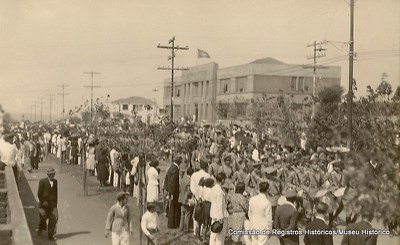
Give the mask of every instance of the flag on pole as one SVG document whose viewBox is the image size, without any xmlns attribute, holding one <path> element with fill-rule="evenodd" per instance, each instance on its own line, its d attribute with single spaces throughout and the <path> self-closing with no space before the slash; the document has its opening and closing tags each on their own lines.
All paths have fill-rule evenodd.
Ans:
<svg viewBox="0 0 400 245">
<path fill-rule="evenodd" d="M 199 49 L 198 50 L 198 58 L 210 58 L 210 56 L 206 51 Z"/>
</svg>

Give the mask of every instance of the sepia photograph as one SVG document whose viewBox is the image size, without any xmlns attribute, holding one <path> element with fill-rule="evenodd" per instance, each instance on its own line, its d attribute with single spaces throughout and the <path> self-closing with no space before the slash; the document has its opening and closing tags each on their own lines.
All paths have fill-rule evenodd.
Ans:
<svg viewBox="0 0 400 245">
<path fill-rule="evenodd" d="M 0 8 L 0 245 L 199 245 L 400 245 L 400 0 L 191 0 L 117 0 L 1 0 Z"/>
</svg>

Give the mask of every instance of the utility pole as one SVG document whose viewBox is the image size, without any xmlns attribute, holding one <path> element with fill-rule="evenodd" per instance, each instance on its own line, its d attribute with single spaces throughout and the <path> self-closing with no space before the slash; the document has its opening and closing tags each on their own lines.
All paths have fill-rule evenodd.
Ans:
<svg viewBox="0 0 400 245">
<path fill-rule="evenodd" d="M 352 129 L 353 97 L 353 70 L 354 48 L 354 0 L 350 0 L 350 35 L 349 48 L 350 46 L 349 53 L 349 85 L 347 102 L 348 106 L 348 117 L 347 115 L 348 121 L 348 137 L 347 146 L 351 151 L 352 145 Z"/>
<path fill-rule="evenodd" d="M 51 124 L 52 120 L 52 114 L 51 116 L 52 112 L 52 104 L 53 98 L 51 97 L 55 94 L 50 94 L 52 93 L 46 95 L 50 96 L 49 97 L 49 120 Z"/>
<path fill-rule="evenodd" d="M 42 116 L 43 108 L 43 98 L 41 98 L 43 97 L 39 98 L 38 104 L 39 102 L 41 107 L 40 121 L 44 120 L 43 119 L 43 114 Z"/>
<path fill-rule="evenodd" d="M 316 86 L 316 70 L 319 69 L 327 69 L 328 67 L 321 66 L 317 66 L 317 59 L 326 56 L 326 54 L 320 52 L 327 50 L 320 45 L 326 44 L 326 41 L 318 42 L 318 44 L 315 40 L 312 44 L 308 44 L 307 47 L 313 47 L 313 55 L 308 57 L 308 59 L 313 59 L 313 65 L 311 66 L 304 66 L 304 68 L 312 68 L 313 70 L 313 85 L 312 98 L 313 96 L 312 103 L 312 113 L 311 118 L 314 118 L 315 114 L 315 106 Z"/>
<path fill-rule="evenodd" d="M 63 111 L 62 109 L 63 123 L 65 119 L 65 108 L 64 103 L 65 95 L 68 95 L 68 93 L 65 93 L 65 87 L 68 87 L 68 85 L 62 84 L 58 86 L 62 88 L 62 93 L 58 93 L 58 95 L 62 95 L 62 103 Z"/>
<path fill-rule="evenodd" d="M 93 84 L 93 79 L 94 75 L 99 75 L 102 73 L 98 72 L 90 71 L 92 72 L 84 72 L 84 74 L 91 75 L 91 85 L 83 86 L 91 89 L 91 106 L 90 117 L 91 121 L 90 122 L 91 128 L 94 128 L 92 127 L 93 121 L 93 89 L 96 88 L 100 88 L 100 86 L 96 85 L 95 87 Z"/>
<path fill-rule="evenodd" d="M 154 113 L 155 114 L 154 117 L 154 119 L 157 115 L 157 109 L 158 111 L 157 106 L 156 97 L 154 97 L 154 104 L 155 108 Z M 156 89 L 151 90 L 156 93 L 157 92 L 159 91 Z"/>
<path fill-rule="evenodd" d="M 174 81 L 174 71 L 177 70 L 188 70 L 188 68 L 175 68 L 174 66 L 175 52 L 176 54 L 175 50 L 187 50 L 189 49 L 188 46 L 184 47 L 175 46 L 175 37 L 173 37 L 169 42 L 170 45 L 171 43 L 171 46 L 162 46 L 159 44 L 156 48 L 171 49 L 171 56 L 168 57 L 168 60 L 171 60 L 172 64 L 172 66 L 171 68 L 167 67 L 158 67 L 158 70 L 171 70 L 171 90 L 170 113 L 171 121 L 173 121 L 173 101 Z"/>
</svg>

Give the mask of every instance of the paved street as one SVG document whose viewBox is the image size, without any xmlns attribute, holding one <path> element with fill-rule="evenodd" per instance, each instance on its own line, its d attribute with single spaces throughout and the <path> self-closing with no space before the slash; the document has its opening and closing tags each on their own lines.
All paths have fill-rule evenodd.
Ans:
<svg viewBox="0 0 400 245">
<path fill-rule="evenodd" d="M 49 160 L 39 164 L 39 170 L 31 173 L 24 171 L 24 175 L 21 180 L 21 197 L 29 227 L 32 233 L 32 238 L 35 244 L 94 244 L 98 245 L 107 244 L 111 244 L 111 238 L 105 238 L 104 235 L 105 222 L 108 210 L 108 208 L 100 198 L 95 195 L 88 197 L 83 196 L 81 185 L 73 178 L 65 174 L 60 174 L 58 165 Z M 59 214 L 58 231 L 56 235 L 57 241 L 53 242 L 48 241 L 45 233 L 39 238 L 34 231 L 37 227 L 39 221 L 37 205 L 38 200 L 37 196 L 38 180 L 46 176 L 46 169 L 53 166 L 56 170 L 56 179 L 58 179 L 58 185 L 59 201 L 58 206 Z M 139 235 L 135 233 L 133 239 Z"/>
</svg>

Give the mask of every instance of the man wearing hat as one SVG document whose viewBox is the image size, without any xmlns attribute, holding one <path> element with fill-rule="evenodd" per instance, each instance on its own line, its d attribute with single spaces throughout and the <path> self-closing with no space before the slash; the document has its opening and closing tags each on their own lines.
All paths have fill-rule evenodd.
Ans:
<svg viewBox="0 0 400 245">
<path fill-rule="evenodd" d="M 39 236 L 41 235 L 42 231 L 47 229 L 48 235 L 49 240 L 55 240 L 54 235 L 56 232 L 56 226 L 58 219 L 58 212 L 57 208 L 58 196 L 58 189 L 57 180 L 53 177 L 55 177 L 55 169 L 51 168 L 47 170 L 47 178 L 44 178 L 39 181 L 38 193 L 39 205 L 39 216 L 40 218 L 39 227 L 37 231 Z M 48 225 L 47 224 L 47 219 L 49 220 Z"/>
<path fill-rule="evenodd" d="M 168 228 L 173 229 L 175 229 L 179 227 L 180 219 L 180 207 L 178 202 L 179 192 L 179 175 L 180 171 L 179 166 L 182 162 L 182 157 L 177 155 L 174 159 L 174 161 L 169 168 L 166 174 L 165 179 L 164 187 L 167 192 L 168 192 L 170 200 L 170 205 L 168 215 Z"/>
<path fill-rule="evenodd" d="M 283 231 L 288 231 L 299 230 L 297 225 L 299 218 L 299 212 L 294 204 L 297 199 L 297 193 L 295 189 L 288 189 L 285 195 L 287 201 L 282 205 L 277 208 L 275 213 L 273 227 L 276 229 Z M 299 245 L 299 235 L 284 235 L 279 237 L 280 244 L 283 245 Z"/>
<path fill-rule="evenodd" d="M 111 231 L 112 245 L 129 245 L 129 233 L 133 233 L 132 216 L 129 208 L 127 205 L 129 193 L 127 192 L 119 192 L 116 197 L 117 203 L 111 207 L 107 216 L 105 237 L 108 237 Z"/>
<path fill-rule="evenodd" d="M 277 168 L 273 167 L 269 167 L 265 168 L 266 177 L 268 181 L 270 186 L 267 197 L 270 201 L 272 206 L 272 212 L 273 218 L 278 204 L 278 200 L 281 194 L 282 190 L 282 185 L 281 183 L 276 176 L 277 174 Z"/>
</svg>

